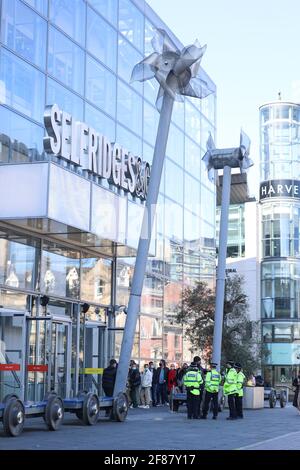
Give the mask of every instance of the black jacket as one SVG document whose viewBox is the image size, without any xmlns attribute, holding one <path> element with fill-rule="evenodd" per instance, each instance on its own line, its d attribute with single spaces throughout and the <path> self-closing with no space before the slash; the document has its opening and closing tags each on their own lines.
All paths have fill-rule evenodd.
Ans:
<svg viewBox="0 0 300 470">
<path fill-rule="evenodd" d="M 105 368 L 103 372 L 102 379 L 102 386 L 106 396 L 112 396 L 116 377 L 117 367 L 114 367 L 110 366 L 106 368 Z"/>
<path fill-rule="evenodd" d="M 128 379 L 130 387 L 137 387 L 141 384 L 141 380 L 140 373 L 138 369 L 131 369 L 129 370 Z"/>
</svg>

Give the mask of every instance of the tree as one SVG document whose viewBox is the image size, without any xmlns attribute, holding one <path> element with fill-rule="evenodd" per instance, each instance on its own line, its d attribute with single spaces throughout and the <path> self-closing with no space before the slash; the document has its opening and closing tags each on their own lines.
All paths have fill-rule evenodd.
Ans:
<svg viewBox="0 0 300 470">
<path fill-rule="evenodd" d="M 248 298 L 243 289 L 244 285 L 244 277 L 237 275 L 226 277 L 225 292 L 223 333 L 222 342 L 222 363 L 225 364 L 227 360 L 233 360 L 241 363 L 246 374 L 250 374 L 256 371 L 260 366 L 261 358 L 260 335 L 259 322 L 254 322 L 249 320 L 248 311 Z M 212 355 L 212 347 L 214 323 L 215 303 L 215 292 L 204 282 L 198 282 L 194 288 L 186 288 L 183 292 L 182 297 L 182 301 L 178 306 L 175 314 L 172 318 L 174 322 L 181 324 L 184 328 L 186 337 L 190 342 L 193 351 L 201 351 L 201 355 L 204 361 L 208 362 Z"/>
</svg>

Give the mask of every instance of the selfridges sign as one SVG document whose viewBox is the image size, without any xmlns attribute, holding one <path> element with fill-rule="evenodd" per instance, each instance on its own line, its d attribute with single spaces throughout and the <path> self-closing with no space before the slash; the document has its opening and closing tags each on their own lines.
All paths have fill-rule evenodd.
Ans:
<svg viewBox="0 0 300 470">
<path fill-rule="evenodd" d="M 142 199 L 146 199 L 149 179 L 150 175 L 150 165 L 139 157 L 134 155 L 126 149 L 117 143 L 112 143 L 103 135 L 85 123 L 74 120 L 70 114 L 64 111 L 60 110 L 58 106 L 56 104 L 46 107 L 44 115 L 44 123 L 48 135 L 43 140 L 45 151 L 50 154 L 69 161 L 89 172 L 107 180 L 112 184 Z"/>
<path fill-rule="evenodd" d="M 296 180 L 286 179 L 282 179 L 280 180 L 274 180 L 266 181 L 260 184 L 260 200 L 267 198 L 276 198 L 281 197 L 281 198 L 285 197 L 292 198 L 300 198 L 300 181 Z"/>
</svg>

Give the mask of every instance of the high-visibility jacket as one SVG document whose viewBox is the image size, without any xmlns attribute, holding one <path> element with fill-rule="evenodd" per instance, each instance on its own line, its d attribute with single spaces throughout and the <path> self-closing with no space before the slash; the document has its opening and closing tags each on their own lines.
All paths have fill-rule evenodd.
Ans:
<svg viewBox="0 0 300 470">
<path fill-rule="evenodd" d="M 205 380 L 205 390 L 211 393 L 216 393 L 219 391 L 219 387 L 221 380 L 221 376 L 219 372 L 215 369 L 211 369 L 213 370 L 207 372 Z"/>
<path fill-rule="evenodd" d="M 201 374 L 198 369 L 188 369 L 188 370 L 184 376 L 183 381 L 184 384 L 187 388 L 192 394 L 197 396 L 200 395 L 200 387 L 203 382 L 203 379 Z M 192 388 L 189 387 L 194 387 Z"/>
<path fill-rule="evenodd" d="M 238 395 L 239 397 L 243 397 L 243 386 L 245 378 L 244 372 L 240 371 L 237 374 L 237 385 Z"/>
<path fill-rule="evenodd" d="M 235 369 L 231 368 L 226 370 L 225 379 L 224 383 L 223 388 L 224 395 L 229 395 L 237 393 L 237 373 Z"/>
</svg>

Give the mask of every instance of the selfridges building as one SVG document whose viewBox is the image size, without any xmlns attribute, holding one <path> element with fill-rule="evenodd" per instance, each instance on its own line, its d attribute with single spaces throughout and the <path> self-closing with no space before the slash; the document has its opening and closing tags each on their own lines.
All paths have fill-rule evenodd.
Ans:
<svg viewBox="0 0 300 470">
<path fill-rule="evenodd" d="M 260 203 L 261 225 L 261 235 L 262 243 L 260 248 L 261 270 L 261 307 L 264 371 L 265 381 L 275 385 L 291 385 L 292 379 L 300 370 L 300 249 L 299 242 L 300 206 L 300 107 L 297 103 L 278 101 L 263 105 L 260 109 L 261 161 Z"/>
<path fill-rule="evenodd" d="M 66 379 L 84 371 L 99 385 L 99 374 L 109 358 L 119 355 L 134 264 L 156 135 L 159 114 L 155 107 L 158 86 L 155 80 L 130 84 L 132 67 L 152 51 L 151 40 L 156 28 L 164 28 L 181 49 L 183 45 L 143 0 L 1 0 L 0 95 L 0 341 L 5 342 L 5 360 L 17 364 L 23 353 L 15 345 L 20 339 L 28 354 L 25 362 L 15 370 L 16 378 L 26 366 L 29 381 L 43 380 L 42 375 L 48 369 L 51 383 L 62 383 L 72 395 L 72 384 Z M 166 360 L 178 364 L 190 358 L 181 327 L 171 321 L 183 289 L 198 280 L 215 283 L 215 190 L 201 161 L 209 132 L 215 135 L 215 93 L 202 100 L 185 99 L 183 103 L 175 103 L 169 138 L 156 218 L 132 356 L 138 362 Z M 217 88 L 203 69 L 203 78 L 213 91 Z M 45 369 L 34 369 L 46 361 L 50 362 Z M 51 322 L 35 320 L 51 317 Z M 27 318 L 25 333 L 23 316 Z"/>
</svg>

